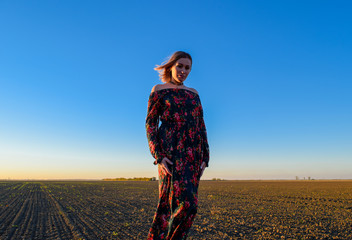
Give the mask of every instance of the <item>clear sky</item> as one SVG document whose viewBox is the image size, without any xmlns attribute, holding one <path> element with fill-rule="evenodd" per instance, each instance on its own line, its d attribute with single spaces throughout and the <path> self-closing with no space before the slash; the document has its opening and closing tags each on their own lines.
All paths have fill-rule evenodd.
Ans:
<svg viewBox="0 0 352 240">
<path fill-rule="evenodd" d="M 352 178 L 352 28 L 351 1 L 246 1 L 67 1 L 23 1 L 0 1 L 0 179 L 96 179 L 112 177 L 147 177 L 158 176 L 148 146 L 145 131 L 145 121 L 148 98 L 153 85 L 160 83 L 157 72 L 152 69 L 175 51 L 183 49 L 193 56 L 193 68 L 185 84 L 197 89 L 202 100 L 210 147 L 210 166 L 205 173 L 204 178 L 247 179 L 293 179 L 297 176 L 317 178 Z"/>
</svg>

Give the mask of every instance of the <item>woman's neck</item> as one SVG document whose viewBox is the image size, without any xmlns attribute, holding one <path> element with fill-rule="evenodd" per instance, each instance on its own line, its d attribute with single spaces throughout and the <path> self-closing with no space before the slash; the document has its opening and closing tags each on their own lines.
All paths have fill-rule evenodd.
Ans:
<svg viewBox="0 0 352 240">
<path fill-rule="evenodd" d="M 183 82 L 176 82 L 175 80 L 171 80 L 169 83 L 176 86 L 181 87 L 179 86 L 184 86 Z"/>
</svg>

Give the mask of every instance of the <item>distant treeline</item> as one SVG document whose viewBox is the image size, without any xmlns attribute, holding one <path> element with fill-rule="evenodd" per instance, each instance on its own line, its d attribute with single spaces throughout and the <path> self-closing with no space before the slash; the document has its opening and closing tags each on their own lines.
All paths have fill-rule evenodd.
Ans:
<svg viewBox="0 0 352 240">
<path fill-rule="evenodd" d="M 138 177 L 140 178 L 133 177 L 135 178 L 106 178 L 102 180 L 105 181 L 156 181 L 156 177 L 149 178 L 143 177 Z"/>
<path fill-rule="evenodd" d="M 215 181 L 224 181 L 224 179 L 218 178 L 213 178 L 210 180 Z"/>
</svg>

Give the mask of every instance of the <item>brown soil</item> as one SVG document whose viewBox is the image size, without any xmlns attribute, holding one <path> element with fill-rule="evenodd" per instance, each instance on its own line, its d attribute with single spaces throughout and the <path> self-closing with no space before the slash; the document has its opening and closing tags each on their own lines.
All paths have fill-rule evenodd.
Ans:
<svg viewBox="0 0 352 240">
<path fill-rule="evenodd" d="M 327 239 L 352 239 L 352 181 L 202 181 L 199 190 L 199 205 L 198 214 L 189 235 L 189 239 Z M 0 239 L 100 239 L 145 239 L 152 221 L 157 202 L 157 182 L 105 182 L 101 181 L 91 182 L 24 182 L 8 181 L 0 183 Z"/>
</svg>

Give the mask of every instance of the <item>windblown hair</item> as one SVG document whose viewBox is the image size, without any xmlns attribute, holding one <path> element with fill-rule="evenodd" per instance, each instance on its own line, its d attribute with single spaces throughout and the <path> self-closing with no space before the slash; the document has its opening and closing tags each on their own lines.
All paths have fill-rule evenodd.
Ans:
<svg viewBox="0 0 352 240">
<path fill-rule="evenodd" d="M 162 82 L 170 82 L 172 78 L 171 71 L 172 66 L 180 59 L 183 58 L 187 58 L 191 60 L 191 65 L 192 63 L 192 59 L 191 55 L 185 52 L 181 51 L 176 51 L 178 52 L 173 53 L 169 59 L 161 65 L 156 65 L 158 66 L 153 69 L 159 72 L 159 76 Z"/>
</svg>

